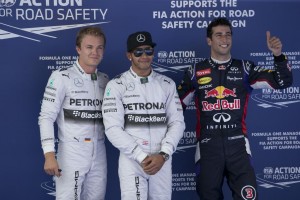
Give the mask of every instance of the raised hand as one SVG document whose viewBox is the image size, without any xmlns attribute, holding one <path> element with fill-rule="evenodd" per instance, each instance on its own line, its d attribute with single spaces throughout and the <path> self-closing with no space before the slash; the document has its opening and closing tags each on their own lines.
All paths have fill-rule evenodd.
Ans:
<svg viewBox="0 0 300 200">
<path fill-rule="evenodd" d="M 267 41 L 267 45 L 270 51 L 272 51 L 272 52 L 274 56 L 278 56 L 281 55 L 282 51 L 282 44 L 279 38 L 274 36 L 271 36 L 270 30 L 266 32 Z"/>
</svg>

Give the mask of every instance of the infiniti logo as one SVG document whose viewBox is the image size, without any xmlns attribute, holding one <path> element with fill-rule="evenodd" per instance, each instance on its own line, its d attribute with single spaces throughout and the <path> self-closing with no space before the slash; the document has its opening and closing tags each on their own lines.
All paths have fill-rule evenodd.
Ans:
<svg viewBox="0 0 300 200">
<path fill-rule="evenodd" d="M 220 121 L 227 122 L 231 120 L 231 116 L 227 113 L 221 112 L 223 113 L 218 113 L 213 116 L 213 120 L 218 123 L 222 122 Z"/>
<path fill-rule="evenodd" d="M 144 35 L 143 34 L 139 34 L 136 39 L 137 39 L 138 42 L 144 42 L 146 39 Z"/>
<path fill-rule="evenodd" d="M 233 71 L 238 71 L 238 68 L 236 67 L 231 67 L 230 70 Z"/>
</svg>

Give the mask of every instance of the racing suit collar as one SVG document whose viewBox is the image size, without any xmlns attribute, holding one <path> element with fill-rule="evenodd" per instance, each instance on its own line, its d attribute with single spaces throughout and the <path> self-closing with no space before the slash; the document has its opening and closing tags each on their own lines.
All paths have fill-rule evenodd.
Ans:
<svg viewBox="0 0 300 200">
<path fill-rule="evenodd" d="M 154 71 L 152 69 L 150 74 L 148 75 L 150 76 L 144 77 L 138 76 L 132 69 L 132 67 L 130 67 L 129 71 L 132 77 L 135 81 L 140 83 L 143 84 L 144 84 L 153 80 Z"/>
<path fill-rule="evenodd" d="M 95 70 L 95 73 L 91 74 L 87 74 L 80 65 L 78 59 L 77 60 L 75 63 L 75 67 L 76 69 L 81 75 L 85 80 L 97 80 L 97 73 L 98 69 Z M 96 79 L 95 78 L 96 76 Z"/>
<path fill-rule="evenodd" d="M 211 57 L 212 58 L 208 59 L 208 61 L 211 66 L 211 67 L 215 68 L 216 67 L 220 70 L 224 70 L 230 67 L 232 63 L 232 58 L 228 59 L 230 60 L 222 61 L 224 62 L 215 59 Z"/>
</svg>

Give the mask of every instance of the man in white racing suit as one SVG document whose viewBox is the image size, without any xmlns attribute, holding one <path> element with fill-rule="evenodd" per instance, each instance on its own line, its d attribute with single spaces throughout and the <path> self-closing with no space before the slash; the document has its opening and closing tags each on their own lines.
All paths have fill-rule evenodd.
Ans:
<svg viewBox="0 0 300 200">
<path fill-rule="evenodd" d="M 45 91 L 41 108 L 39 119 L 41 141 L 45 159 L 44 171 L 50 175 L 55 175 L 56 189 L 56 200 L 80 199 L 89 200 L 104 200 L 106 191 L 107 171 L 106 150 L 104 140 L 105 136 L 101 110 L 104 90 L 108 80 L 107 75 L 96 70 L 102 58 L 106 41 L 105 35 L 99 27 L 85 27 L 78 32 L 76 40 L 76 49 L 79 55 L 78 61 L 68 68 L 54 71 L 49 78 Z M 58 146 L 57 161 L 55 157 L 55 143 L 54 124 L 55 120 L 58 126 L 58 136 L 59 142 Z"/>
<path fill-rule="evenodd" d="M 172 161 L 171 156 L 176 150 L 177 145 L 183 134 L 185 127 L 182 108 L 176 89 L 174 81 L 163 75 L 159 74 L 152 70 L 151 65 L 153 58 L 155 42 L 153 44 L 151 34 L 147 32 L 137 32 L 129 35 L 127 42 L 127 56 L 131 63 L 131 68 L 127 71 L 111 80 L 107 85 L 104 96 L 102 109 L 106 135 L 112 144 L 120 150 L 119 165 L 119 175 L 121 190 L 121 200 L 171 200 L 172 190 Z"/>
</svg>

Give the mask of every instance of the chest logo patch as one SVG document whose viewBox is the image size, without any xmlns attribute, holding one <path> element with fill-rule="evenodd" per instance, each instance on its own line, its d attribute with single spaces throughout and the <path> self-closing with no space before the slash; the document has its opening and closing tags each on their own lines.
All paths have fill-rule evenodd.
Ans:
<svg viewBox="0 0 300 200">
<path fill-rule="evenodd" d="M 208 69 L 200 70 L 196 71 L 196 76 L 198 77 L 205 76 L 211 74 L 211 70 L 209 67 Z"/>
<path fill-rule="evenodd" d="M 198 84 L 200 84 L 201 85 L 210 83 L 212 80 L 212 78 L 210 77 L 205 77 L 201 78 L 198 80 Z"/>
</svg>

